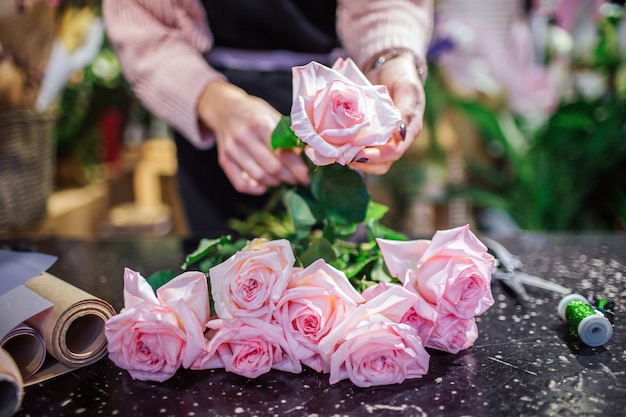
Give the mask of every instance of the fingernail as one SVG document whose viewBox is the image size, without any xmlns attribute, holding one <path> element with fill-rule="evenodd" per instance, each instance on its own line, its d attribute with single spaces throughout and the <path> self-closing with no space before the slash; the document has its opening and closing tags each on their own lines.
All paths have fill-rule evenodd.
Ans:
<svg viewBox="0 0 626 417">
<path fill-rule="evenodd" d="M 362 163 L 368 162 L 369 160 L 370 159 L 366 157 L 362 157 L 360 158 L 355 160 L 355 162 Z"/>
<path fill-rule="evenodd" d="M 399 127 L 400 137 L 401 135 L 402 140 L 405 140 L 406 136 L 406 126 L 404 122 L 402 122 Z"/>
</svg>

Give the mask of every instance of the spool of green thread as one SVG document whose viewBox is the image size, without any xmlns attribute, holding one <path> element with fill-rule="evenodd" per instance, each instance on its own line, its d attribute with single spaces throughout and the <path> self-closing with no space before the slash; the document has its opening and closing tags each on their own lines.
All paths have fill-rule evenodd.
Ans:
<svg viewBox="0 0 626 417">
<path fill-rule="evenodd" d="M 558 310 L 559 314 L 568 324 L 573 333 L 584 343 L 593 347 L 604 345 L 611 338 L 613 331 L 613 326 L 603 313 L 592 307 L 582 295 L 573 293 L 562 298 L 558 305 Z"/>
</svg>

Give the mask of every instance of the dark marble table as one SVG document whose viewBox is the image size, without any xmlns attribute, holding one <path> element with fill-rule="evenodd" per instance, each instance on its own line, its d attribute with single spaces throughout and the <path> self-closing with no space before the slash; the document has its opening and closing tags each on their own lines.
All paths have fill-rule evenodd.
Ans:
<svg viewBox="0 0 626 417">
<path fill-rule="evenodd" d="M 626 410 L 626 234 L 573 235 L 522 234 L 498 240 L 521 257 L 526 271 L 541 275 L 582 294 L 609 298 L 616 302 L 617 316 L 613 337 L 602 347 L 593 348 L 583 345 L 570 335 L 556 308 L 561 295 L 529 287 L 530 302 L 518 302 L 498 281 L 493 284 L 495 305 L 478 319 L 479 338 L 473 347 L 454 356 L 433 351 L 429 373 L 423 378 L 399 385 L 361 389 L 346 381 L 330 386 L 326 376 L 310 371 L 295 375 L 274 371 L 253 381 L 222 371 L 182 371 L 164 383 L 134 381 L 125 371 L 117 368 L 106 358 L 90 366 L 26 388 L 22 407 L 16 416 L 365 416 L 369 415 L 414 416 L 625 416 Z M 157 269 L 176 269 L 190 247 L 174 237 L 155 240 L 115 240 L 93 241 L 49 240 L 32 242 L 34 250 L 60 256 L 50 272 L 112 303 L 118 311 L 122 305 L 122 271 L 126 266 L 148 275 Z"/>
</svg>

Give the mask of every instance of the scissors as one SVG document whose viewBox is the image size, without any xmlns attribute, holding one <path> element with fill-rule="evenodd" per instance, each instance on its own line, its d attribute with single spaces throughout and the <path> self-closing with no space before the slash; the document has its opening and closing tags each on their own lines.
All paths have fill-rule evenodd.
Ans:
<svg viewBox="0 0 626 417">
<path fill-rule="evenodd" d="M 496 259 L 492 273 L 492 278 L 500 281 L 513 291 L 519 298 L 526 301 L 530 299 L 525 287 L 527 285 L 555 292 L 563 295 L 573 293 L 570 289 L 535 275 L 529 274 L 521 270 L 523 266 L 520 258 L 510 252 L 501 244 L 490 238 L 482 238 L 489 251 Z"/>
</svg>

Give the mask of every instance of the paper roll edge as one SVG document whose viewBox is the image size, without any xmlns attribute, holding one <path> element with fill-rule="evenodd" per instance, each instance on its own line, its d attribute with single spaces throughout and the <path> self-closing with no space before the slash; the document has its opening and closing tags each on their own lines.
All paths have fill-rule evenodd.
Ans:
<svg viewBox="0 0 626 417">
<path fill-rule="evenodd" d="M 65 310 L 56 323 L 52 338 L 52 355 L 60 362 L 71 369 L 89 365 L 96 362 L 106 355 L 107 342 L 104 331 L 105 322 L 117 313 L 107 301 L 96 298 L 79 301 Z"/>
<path fill-rule="evenodd" d="M 23 397 L 23 380 L 20 371 L 10 355 L 4 349 L 0 348 L 0 416 L 10 416 L 17 412 L 21 406 Z"/>
</svg>

